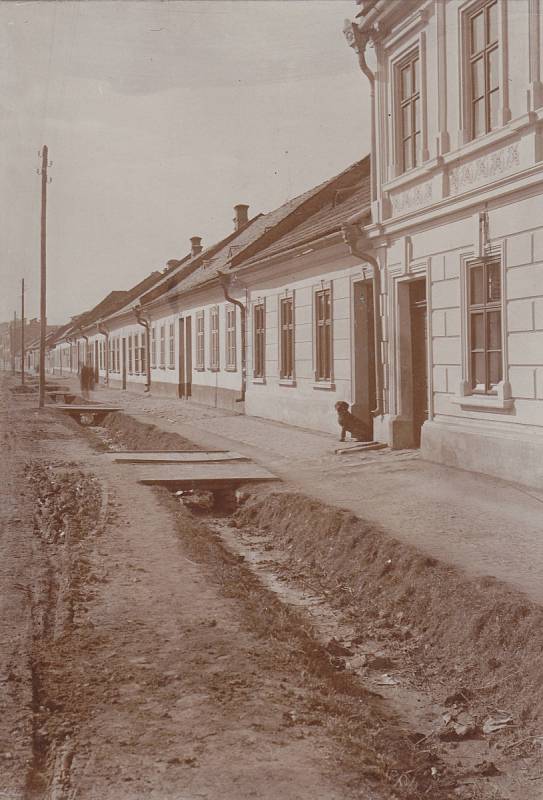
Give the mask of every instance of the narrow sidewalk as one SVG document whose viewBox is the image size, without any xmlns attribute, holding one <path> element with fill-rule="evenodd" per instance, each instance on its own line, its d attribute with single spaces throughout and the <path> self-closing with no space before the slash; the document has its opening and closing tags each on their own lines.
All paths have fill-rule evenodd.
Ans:
<svg viewBox="0 0 543 800">
<path fill-rule="evenodd" d="M 423 461 L 417 451 L 396 451 L 386 450 L 336 455 L 337 437 L 179 400 L 101 388 L 94 395 L 99 402 L 116 402 L 129 414 L 164 430 L 178 433 L 204 447 L 235 449 L 271 470 L 291 488 L 324 502 L 349 510 L 378 526 L 389 534 L 473 575 L 490 575 L 526 593 L 538 603 L 543 603 L 543 493 L 494 478 Z"/>
</svg>

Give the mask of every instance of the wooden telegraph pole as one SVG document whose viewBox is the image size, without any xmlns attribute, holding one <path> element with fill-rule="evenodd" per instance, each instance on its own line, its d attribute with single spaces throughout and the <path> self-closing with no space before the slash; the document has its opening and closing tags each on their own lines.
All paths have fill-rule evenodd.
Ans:
<svg viewBox="0 0 543 800">
<path fill-rule="evenodd" d="M 40 270 L 40 344 L 39 367 L 39 408 L 43 408 L 45 399 L 45 352 L 46 330 L 46 217 L 47 195 L 47 184 L 48 182 L 47 171 L 49 165 L 48 158 L 48 148 L 45 144 L 42 149 L 41 184 L 41 247 Z"/>
<path fill-rule="evenodd" d="M 21 385 L 24 385 L 25 381 L 25 319 L 24 296 L 24 278 L 22 278 L 21 283 Z"/>
<path fill-rule="evenodd" d="M 17 314 L 14 310 L 14 316 L 11 325 L 12 334 L 11 339 L 12 344 L 11 349 L 12 370 L 12 374 L 15 375 L 16 373 L 16 334 Z"/>
</svg>

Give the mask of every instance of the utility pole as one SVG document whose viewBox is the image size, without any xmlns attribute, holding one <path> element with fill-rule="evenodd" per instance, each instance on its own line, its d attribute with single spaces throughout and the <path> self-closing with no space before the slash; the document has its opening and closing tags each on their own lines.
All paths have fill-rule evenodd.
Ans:
<svg viewBox="0 0 543 800">
<path fill-rule="evenodd" d="M 41 185 L 41 247 L 40 270 L 40 345 L 39 368 L 39 408 L 43 408 L 45 403 L 45 353 L 46 331 L 46 218 L 47 196 L 47 184 L 48 182 L 47 171 L 49 165 L 48 158 L 48 146 L 44 145 L 41 152 L 42 160 L 41 173 L 38 171 L 42 178 Z"/>
<path fill-rule="evenodd" d="M 17 318 L 16 311 L 14 311 L 14 317 L 11 326 L 12 335 L 11 336 L 11 360 L 12 374 L 15 375 L 16 371 L 16 324 Z"/>
<path fill-rule="evenodd" d="M 21 283 L 21 385 L 24 385 L 25 381 L 25 325 L 24 292 L 24 278 L 22 278 Z"/>
</svg>

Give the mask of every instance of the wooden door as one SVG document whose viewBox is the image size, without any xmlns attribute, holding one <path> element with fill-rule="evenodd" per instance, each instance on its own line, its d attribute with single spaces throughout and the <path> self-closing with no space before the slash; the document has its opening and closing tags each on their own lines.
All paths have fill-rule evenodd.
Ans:
<svg viewBox="0 0 543 800">
<path fill-rule="evenodd" d="M 185 385 L 185 322 L 183 318 L 179 318 L 178 365 L 178 397 L 181 398 L 185 397 L 186 388 Z"/>
<path fill-rule="evenodd" d="M 185 319 L 185 356 L 186 354 L 185 363 L 185 397 L 190 397 L 192 393 L 192 325 L 191 316 L 187 316 Z"/>
<path fill-rule="evenodd" d="M 428 377 L 427 372 L 428 356 L 427 325 L 426 280 L 416 280 L 410 286 L 411 336 L 412 360 L 413 422 L 415 445 L 420 445 L 421 429 L 428 416 Z"/>
<path fill-rule="evenodd" d="M 121 368 L 122 380 L 122 389 L 126 389 L 127 382 L 126 363 L 126 339 L 124 336 L 122 339 L 122 354 L 121 352 L 122 358 Z"/>
</svg>

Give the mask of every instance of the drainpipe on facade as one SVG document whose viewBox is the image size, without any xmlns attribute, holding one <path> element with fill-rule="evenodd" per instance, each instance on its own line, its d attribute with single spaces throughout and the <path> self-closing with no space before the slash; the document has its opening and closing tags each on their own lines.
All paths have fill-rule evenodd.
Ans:
<svg viewBox="0 0 543 800">
<path fill-rule="evenodd" d="M 358 249 L 357 245 L 358 233 L 352 217 L 352 222 L 348 222 L 342 226 L 343 237 L 350 250 L 351 254 L 370 264 L 373 270 L 374 331 L 376 391 L 376 408 L 371 411 L 372 415 L 380 417 L 383 413 L 383 406 L 382 389 L 383 385 L 382 366 L 382 330 L 380 312 L 380 271 L 377 259 L 371 254 Z M 357 54 L 360 68 L 362 72 L 368 79 L 370 90 L 371 138 L 370 171 L 370 195 L 372 204 L 377 200 L 376 172 L 376 125 L 375 102 L 375 75 L 366 62 L 365 52 L 370 37 L 367 32 L 362 32 L 356 23 L 346 19 L 344 30 L 344 34 L 349 46 L 353 48 Z"/>
<path fill-rule="evenodd" d="M 373 416 L 383 416 L 382 390 L 383 385 L 382 368 L 382 331 L 380 311 L 380 270 L 378 260 L 369 253 L 358 249 L 357 245 L 358 231 L 356 225 L 347 223 L 342 226 L 343 237 L 352 255 L 371 265 L 373 270 L 374 339 L 376 391 L 376 408 L 370 411 Z"/>
<path fill-rule="evenodd" d="M 370 134 L 371 138 L 370 175 L 370 193 L 372 204 L 376 201 L 377 197 L 376 188 L 376 125 L 375 102 L 375 75 L 366 62 L 365 52 L 370 37 L 368 33 L 363 33 L 360 29 L 357 24 L 349 20 L 345 20 L 344 33 L 346 39 L 349 46 L 353 48 L 357 54 L 360 68 L 363 74 L 367 77 L 370 88 L 370 121 L 371 127 Z"/>
<path fill-rule="evenodd" d="M 246 320 L 247 316 L 245 304 L 231 296 L 228 290 L 230 283 L 230 276 L 218 271 L 218 278 L 224 294 L 225 299 L 229 302 L 240 308 L 241 324 L 241 364 L 242 374 L 241 395 L 235 402 L 244 402 L 246 393 L 246 379 L 247 375 L 246 352 Z"/>
<path fill-rule="evenodd" d="M 104 327 L 102 322 L 99 322 L 97 326 L 98 330 L 105 338 L 105 384 L 109 387 L 109 333 L 108 329 Z"/>
<path fill-rule="evenodd" d="M 142 307 L 138 305 L 133 308 L 136 318 L 138 324 L 145 328 L 146 334 L 146 378 L 145 391 L 149 392 L 151 388 L 151 375 L 150 342 L 151 338 L 150 323 L 143 315 L 143 311 Z"/>
</svg>

